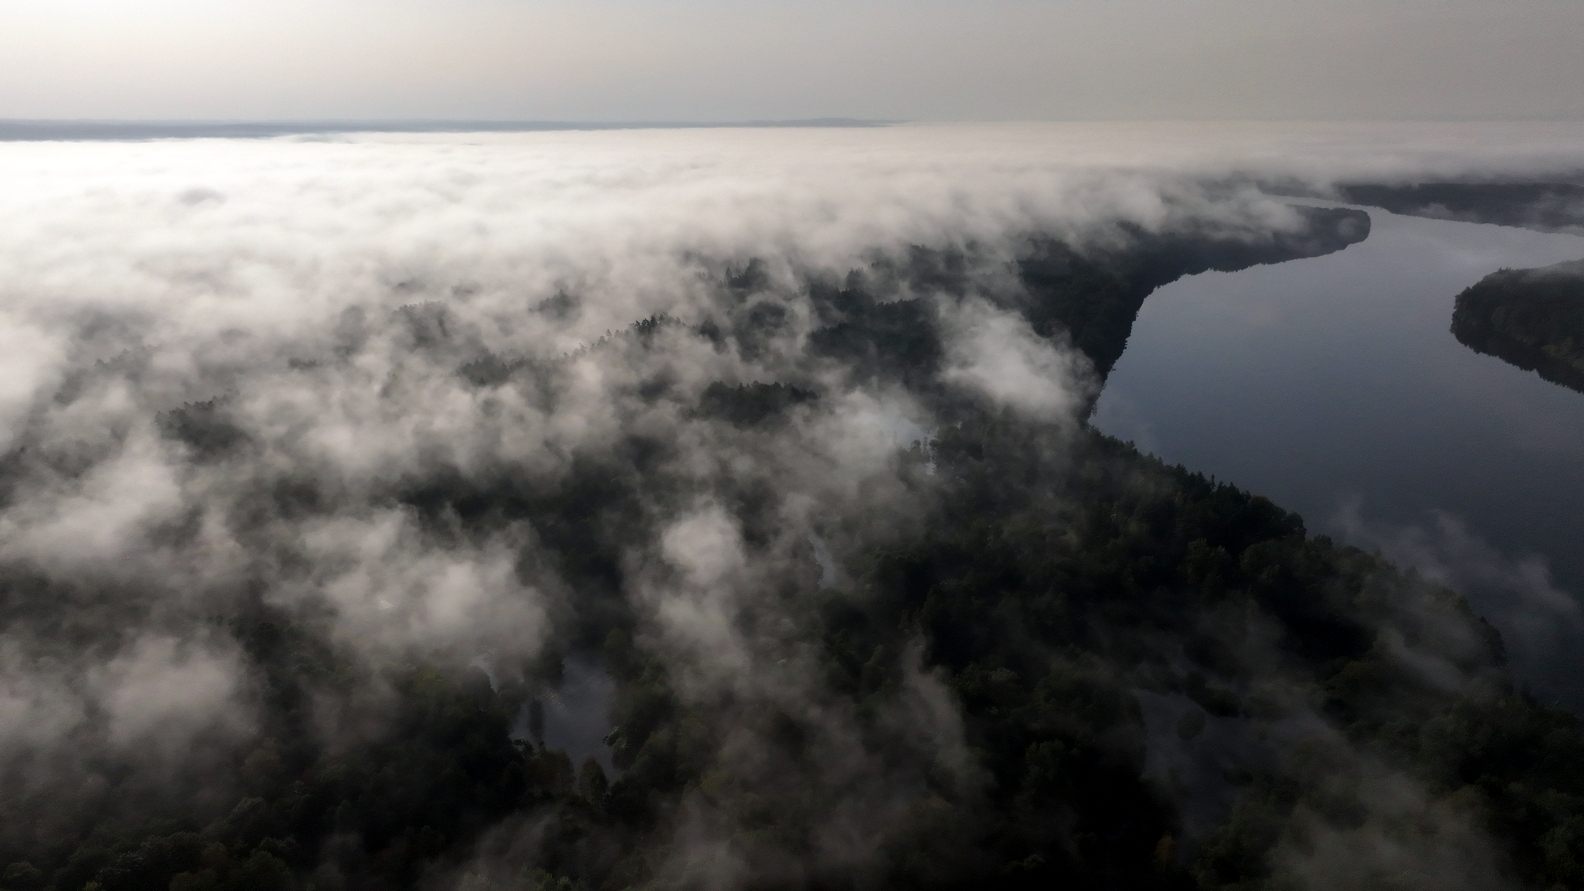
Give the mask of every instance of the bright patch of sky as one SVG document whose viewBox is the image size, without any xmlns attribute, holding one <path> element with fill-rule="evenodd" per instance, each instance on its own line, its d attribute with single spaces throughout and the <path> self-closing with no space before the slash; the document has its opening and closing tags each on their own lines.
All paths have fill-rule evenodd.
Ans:
<svg viewBox="0 0 1584 891">
<path fill-rule="evenodd" d="M 201 119 L 404 118 L 582 120 L 730 120 L 838 116 L 903 119 L 1277 119 L 1584 118 L 1584 4 L 1574 0 L 1195 0 L 842 0 L 224 0 L 10 0 L 0 5 L 0 118 Z"/>
</svg>

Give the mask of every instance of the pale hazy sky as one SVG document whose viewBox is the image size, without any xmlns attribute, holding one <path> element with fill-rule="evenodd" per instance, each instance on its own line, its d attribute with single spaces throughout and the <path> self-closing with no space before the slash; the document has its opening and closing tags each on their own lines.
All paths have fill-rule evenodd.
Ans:
<svg viewBox="0 0 1584 891">
<path fill-rule="evenodd" d="M 234 119 L 407 118 L 606 120 L 719 120 L 837 116 L 910 119 L 1415 118 L 1584 118 L 1584 0 L 736 0 L 0 0 L 0 118 Z"/>
</svg>

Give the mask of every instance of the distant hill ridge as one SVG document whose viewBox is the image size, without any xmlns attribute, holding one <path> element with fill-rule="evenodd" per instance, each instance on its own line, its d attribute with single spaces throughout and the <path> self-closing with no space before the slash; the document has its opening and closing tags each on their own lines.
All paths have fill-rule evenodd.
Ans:
<svg viewBox="0 0 1584 891">
<path fill-rule="evenodd" d="M 265 138 L 369 132 L 424 133 L 590 131 L 650 129 L 800 128 L 854 128 L 886 126 L 896 122 L 831 117 L 806 119 L 727 121 L 522 121 L 500 120 L 368 120 L 235 121 L 0 120 L 0 141 L 127 141 L 188 138 Z"/>
</svg>

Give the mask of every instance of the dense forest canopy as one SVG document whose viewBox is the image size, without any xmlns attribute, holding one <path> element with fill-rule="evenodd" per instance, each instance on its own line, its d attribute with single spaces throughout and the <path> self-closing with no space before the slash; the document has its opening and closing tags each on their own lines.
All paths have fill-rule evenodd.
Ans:
<svg viewBox="0 0 1584 891">
<path fill-rule="evenodd" d="M 986 196 L 920 195 L 918 181 L 809 183 L 803 225 L 786 224 L 782 198 L 722 210 L 712 189 L 684 239 L 666 209 L 697 198 L 684 160 L 634 218 L 579 180 L 554 224 L 497 192 L 503 179 L 397 151 L 384 164 L 423 166 L 425 188 L 371 198 L 388 224 L 375 235 L 346 234 L 339 205 L 361 199 L 337 185 L 304 235 L 260 231 L 261 207 L 217 189 L 159 192 L 158 217 L 200 249 L 192 256 L 163 230 L 128 240 L 118 196 L 87 192 L 110 222 L 79 245 L 55 245 L 46 204 L 32 250 L 3 254 L 17 311 L 9 345 L 40 359 L 0 412 L 0 889 L 483 889 L 1020 887 L 1133 888 L 1546 888 L 1584 885 L 1584 733 L 1574 717 L 1541 707 L 1511 684 L 1498 636 L 1451 591 L 1321 536 L 1268 500 L 1149 458 L 1085 425 L 1088 409 L 1149 291 L 1181 275 L 1340 251 L 1369 234 L 1363 212 L 1303 208 L 1182 180 L 1043 183 L 1071 215 L 1031 213 L 1017 176 Z M 563 746 L 552 703 L 574 674 L 591 675 L 610 731 L 597 746 Z M 115 297 L 88 301 L 54 252 L 89 251 L 116 279 Z M 402 226 L 466 190 L 502 218 L 436 213 L 438 231 Z M 272 170 L 298 202 L 325 191 L 284 163 Z M 553 247 L 530 256 L 501 248 L 538 237 Z M 590 162 L 586 177 L 642 179 Z M 358 248 L 321 249 L 328 232 Z"/>
<path fill-rule="evenodd" d="M 1584 261 L 1574 261 L 1536 269 L 1496 271 L 1457 296 L 1451 329 L 1461 342 L 1478 351 L 1495 355 L 1521 368 L 1533 370 L 1549 380 L 1584 392 Z"/>
</svg>

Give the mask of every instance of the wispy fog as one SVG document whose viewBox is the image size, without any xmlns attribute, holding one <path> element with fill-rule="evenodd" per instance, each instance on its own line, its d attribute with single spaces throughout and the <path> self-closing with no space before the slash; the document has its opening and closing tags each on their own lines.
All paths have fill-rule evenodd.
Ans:
<svg viewBox="0 0 1584 891">
<path fill-rule="evenodd" d="M 942 789 L 963 803 L 991 793 L 953 694 L 916 645 L 875 659 L 897 680 L 861 704 L 830 685 L 799 619 L 851 552 L 906 537 L 932 484 L 925 439 L 945 425 L 939 393 L 1038 431 L 1036 464 L 1056 467 L 1099 383 L 1093 365 L 1060 337 L 1037 335 L 1019 302 L 1013 262 L 1036 234 L 1084 252 L 1112 250 L 1143 234 L 1192 232 L 1234 242 L 1301 230 L 1298 213 L 1252 186 L 1252 175 L 1320 190 L 1338 178 L 1431 171 L 1518 175 L 1558 167 L 1584 150 L 1584 129 L 1561 127 L 1505 128 L 1032 127 L 605 133 L 354 135 L 331 138 L 0 144 L 0 598 L 21 617 L 0 630 L 0 778 L 59 793 L 60 814 L 98 801 L 88 777 L 131 774 L 210 808 L 237 779 L 216 765 L 255 743 L 284 683 L 227 629 L 238 615 L 286 616 L 340 660 L 340 678 L 303 678 L 292 705 L 327 747 L 388 734 L 395 665 L 487 666 L 501 688 L 533 676 L 541 658 L 600 648 L 569 620 L 598 596 L 624 605 L 622 632 L 660 669 L 708 742 L 711 786 L 681 794 L 655 873 L 679 886 L 732 888 L 771 863 L 781 876 L 864 875 L 885 840 L 934 820 Z M 1313 814 L 1313 844 L 1283 845 L 1281 859 L 1323 888 L 1363 845 L 1378 864 L 1466 863 L 1469 887 L 1498 870 L 1479 830 L 1405 777 L 1325 736 L 1339 784 L 1371 790 L 1364 817 L 1344 825 Z M 894 379 L 812 348 L 839 334 L 810 293 L 863 287 L 907 306 L 938 340 L 940 372 L 927 380 Z M 721 802 L 791 789 L 820 816 L 801 848 L 742 833 L 744 816 Z M 952 254 L 962 266 L 931 275 L 903 273 L 915 246 Z M 756 386 L 775 418 L 747 424 L 733 388 Z M 485 846 L 508 851 L 537 831 L 531 823 L 494 826 Z M 1423 820 L 1403 848 L 1376 838 L 1373 821 Z M 590 490 L 620 509 L 553 524 Z M 1449 662 L 1431 661 L 1450 688 L 1467 682 Z M 1280 665 L 1283 654 L 1249 650 L 1238 657 Z M 1414 663 L 1432 632 L 1399 648 Z M 779 759 L 789 733 L 808 757 Z"/>
</svg>

